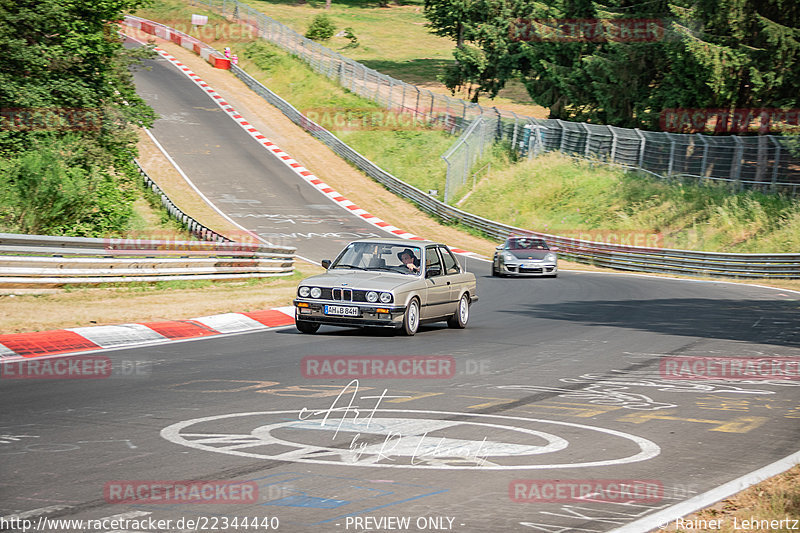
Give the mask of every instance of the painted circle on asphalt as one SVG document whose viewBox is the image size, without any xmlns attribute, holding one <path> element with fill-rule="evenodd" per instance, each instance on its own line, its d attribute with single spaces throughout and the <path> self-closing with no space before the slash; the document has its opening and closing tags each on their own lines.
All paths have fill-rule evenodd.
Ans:
<svg viewBox="0 0 800 533">
<path fill-rule="evenodd" d="M 510 470 L 595 467 L 627 464 L 651 459 L 660 454 L 660 447 L 647 439 L 611 429 L 568 422 L 510 416 L 440 411 L 377 409 L 359 418 L 342 418 L 330 413 L 324 417 L 299 420 L 297 410 L 236 413 L 191 419 L 162 428 L 161 436 L 171 442 L 195 449 L 244 457 L 301 463 L 389 468 Z M 573 458 L 583 453 L 571 441 L 589 439 L 591 460 L 573 462 L 555 460 L 546 464 L 536 459 L 563 452 Z"/>
</svg>

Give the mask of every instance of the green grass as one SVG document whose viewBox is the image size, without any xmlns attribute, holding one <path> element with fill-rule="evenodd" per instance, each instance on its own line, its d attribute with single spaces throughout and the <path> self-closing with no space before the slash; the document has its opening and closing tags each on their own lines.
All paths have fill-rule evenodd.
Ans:
<svg viewBox="0 0 800 533">
<path fill-rule="evenodd" d="M 455 142 L 455 137 L 441 130 L 423 126 L 413 128 L 393 127 L 389 129 L 362 129 L 361 123 L 351 117 L 379 116 L 384 119 L 393 117 L 385 112 L 375 103 L 355 95 L 327 78 L 316 73 L 301 60 L 268 43 L 260 41 L 248 43 L 231 43 L 232 50 L 240 57 L 240 66 L 250 74 L 301 111 L 307 114 L 312 111 L 319 117 L 329 117 L 318 121 L 357 151 L 389 172 L 423 190 L 438 189 L 443 196 L 446 171 L 444 161 L 439 157 Z M 335 128 L 337 118 L 356 125 Z"/>
<path fill-rule="evenodd" d="M 337 35 L 323 43 L 327 47 L 359 62 L 370 68 L 408 83 L 431 89 L 435 88 L 442 92 L 447 92 L 439 80 L 446 67 L 454 62 L 452 52 L 456 44 L 448 38 L 437 36 L 429 31 L 423 9 L 424 0 L 405 0 L 393 1 L 386 7 L 379 7 L 377 2 L 366 0 L 338 0 L 333 2 L 329 10 L 325 10 L 325 1 L 309 0 L 305 3 L 283 0 L 242 0 L 246 4 L 302 34 L 306 31 L 315 15 L 325 12 L 336 26 L 337 34 L 346 28 L 350 27 L 358 38 L 358 46 L 352 48 L 348 39 Z M 496 99 L 482 98 L 480 104 L 508 108 L 542 118 L 546 113 L 542 108 L 535 105 L 522 84 L 512 80 Z"/>
<path fill-rule="evenodd" d="M 662 234 L 664 247 L 713 251 L 758 252 L 792 252 L 800 250 L 800 201 L 788 197 L 750 191 L 734 193 L 725 185 L 702 184 L 692 181 L 660 180 L 586 162 L 579 162 L 559 154 L 547 155 L 491 172 L 490 177 L 480 182 L 461 208 L 491 219 L 537 231 L 571 236 L 582 230 L 595 235 L 617 231 L 619 236 Z"/>
<path fill-rule="evenodd" d="M 435 189 L 439 191 L 439 200 L 443 198 L 446 173 L 445 162 L 438 156 L 445 152 L 456 138 L 442 131 L 424 131 L 360 131 L 336 133 L 342 140 L 385 170 L 425 192 Z"/>
<path fill-rule="evenodd" d="M 363 63 L 369 67 L 411 83 L 435 82 L 443 67 L 453 61 L 452 52 L 455 44 L 448 39 L 431 34 L 426 26 L 427 20 L 423 14 L 423 2 L 419 0 L 406 2 L 401 5 L 393 4 L 386 8 L 377 7 L 377 3 L 358 1 L 334 1 L 329 11 L 324 9 L 325 2 L 314 0 L 302 5 L 293 2 L 249 0 L 247 4 L 304 35 L 314 15 L 325 12 L 336 26 L 337 34 L 349 26 L 358 38 L 358 47 L 348 47 L 350 41 L 344 37 L 335 36 L 324 43 L 327 47 Z"/>
<path fill-rule="evenodd" d="M 143 293 L 163 291 L 190 290 L 219 287 L 240 288 L 260 288 L 268 286 L 300 281 L 309 275 L 295 269 L 291 275 L 257 278 L 198 280 L 168 280 L 149 282 L 118 282 L 110 283 L 65 285 L 61 288 L 66 292 L 89 291 L 95 289 L 115 289 L 122 292 L 135 293 Z"/>
<path fill-rule="evenodd" d="M 379 7 L 378 3 L 366 0 L 338 0 L 332 3 L 331 9 L 324 10 L 325 1 L 311 0 L 304 3 L 281 0 L 245 0 L 246 4 L 303 35 L 316 15 L 325 12 L 336 26 L 336 35 L 322 44 L 375 70 L 406 82 L 443 93 L 449 93 L 439 80 L 446 67 L 453 63 L 454 42 L 447 38 L 430 34 L 423 12 L 424 0 L 392 1 L 388 7 Z M 209 15 L 209 27 L 214 28 L 224 19 L 216 12 L 209 11 L 201 4 L 192 6 L 184 0 L 155 0 L 149 7 L 136 11 L 136 15 L 167 23 L 188 33 L 192 33 L 188 22 L 192 13 Z M 541 118 L 547 115 L 546 110 L 534 104 L 521 82 L 512 80 L 495 99 L 481 98 L 481 105 L 494 106 Z M 205 28 L 201 34 L 194 34 L 217 47 L 214 29 Z M 353 47 L 348 38 L 338 35 L 350 27 L 358 39 L 358 45 Z"/>
</svg>

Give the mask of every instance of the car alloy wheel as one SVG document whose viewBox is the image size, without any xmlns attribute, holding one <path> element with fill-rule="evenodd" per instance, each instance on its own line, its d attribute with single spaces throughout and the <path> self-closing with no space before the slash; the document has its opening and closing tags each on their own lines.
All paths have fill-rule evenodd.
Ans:
<svg viewBox="0 0 800 533">
<path fill-rule="evenodd" d="M 406 335 L 411 336 L 415 335 L 419 326 L 420 314 L 419 301 L 414 297 L 408 304 L 404 317 L 403 324 L 403 328 Z"/>
<path fill-rule="evenodd" d="M 456 313 L 448 320 L 448 325 L 452 328 L 462 329 L 466 327 L 469 317 L 469 299 L 466 293 L 460 299 Z"/>
</svg>

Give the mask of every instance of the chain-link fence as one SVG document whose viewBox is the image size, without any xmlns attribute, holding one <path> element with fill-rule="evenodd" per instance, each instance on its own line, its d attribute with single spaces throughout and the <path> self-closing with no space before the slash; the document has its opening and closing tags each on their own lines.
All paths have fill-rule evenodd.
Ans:
<svg viewBox="0 0 800 533">
<path fill-rule="evenodd" d="M 262 38 L 301 58 L 317 72 L 335 80 L 347 89 L 384 107 L 401 112 L 411 113 L 452 133 L 463 133 L 477 117 L 496 122 L 496 128 L 480 129 L 484 135 L 494 135 L 494 140 L 508 139 L 517 149 L 527 154 L 531 153 L 529 139 L 533 138 L 539 151 L 559 151 L 575 157 L 589 158 L 647 172 L 660 177 L 682 177 L 734 182 L 738 188 L 748 187 L 794 194 L 800 192 L 800 158 L 792 155 L 785 138 L 771 135 L 749 136 L 718 136 L 657 132 L 551 119 L 538 119 L 480 105 L 423 89 L 382 74 L 301 35 L 290 28 L 237 0 L 193 0 L 193 4 L 205 5 L 250 26 Z M 521 141 L 526 134 L 525 126 L 537 126 L 534 136 Z M 478 156 L 470 155 L 458 156 L 473 163 L 480 158 L 480 149 Z M 470 146 L 486 146 L 486 141 L 461 147 L 456 150 L 471 150 Z"/>
<path fill-rule="evenodd" d="M 462 150 L 479 150 L 474 153 L 465 153 L 459 157 L 473 165 L 478 161 L 485 146 L 500 140 L 509 140 L 520 155 L 531 157 L 546 151 L 556 151 L 575 157 L 616 165 L 627 169 L 644 171 L 657 177 L 687 177 L 705 180 L 730 182 L 738 188 L 751 188 L 769 192 L 783 192 L 794 195 L 800 193 L 800 160 L 790 154 L 785 138 L 770 135 L 717 137 L 699 134 L 682 134 L 648 131 L 550 119 L 539 119 L 517 116 L 512 120 L 498 113 L 495 128 L 479 129 L 471 133 L 471 137 L 481 134 L 485 136 L 480 142 L 462 143 L 461 137 L 448 153 L 458 146 Z M 448 188 L 464 185 L 448 170 Z M 465 175 L 471 170 L 470 166 L 458 171 Z"/>
<path fill-rule="evenodd" d="M 454 144 L 441 157 L 446 162 L 447 172 L 444 196 L 445 203 L 450 203 L 459 190 L 468 182 L 472 169 L 483 155 L 485 150 L 493 144 L 496 133 L 496 121 L 491 121 L 483 117 L 477 117 L 469 126 Z"/>
</svg>

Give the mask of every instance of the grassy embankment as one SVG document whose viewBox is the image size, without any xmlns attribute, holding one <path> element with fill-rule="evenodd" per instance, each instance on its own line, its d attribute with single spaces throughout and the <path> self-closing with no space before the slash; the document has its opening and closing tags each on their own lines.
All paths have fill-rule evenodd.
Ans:
<svg viewBox="0 0 800 533">
<path fill-rule="evenodd" d="M 306 2 L 247 0 L 248 5 L 304 35 L 314 16 L 324 12 L 335 25 L 337 34 L 323 44 L 329 48 L 382 73 L 440 94 L 452 94 L 438 79 L 447 65 L 453 62 L 452 51 L 455 45 L 450 39 L 434 35 L 428 31 L 426 18 L 423 13 L 424 0 L 400 0 L 382 8 L 375 1 L 351 0 L 337 0 L 325 11 L 325 0 L 310 0 Z M 492 106 L 535 117 L 546 117 L 547 110 L 534 104 L 521 82 L 513 81 L 494 99 L 481 98 L 481 105 Z M 192 7 L 180 0 L 160 0 L 155 5 L 136 13 L 146 17 L 154 17 L 164 21 L 171 20 L 185 27 L 191 13 L 199 13 L 200 4 Z M 353 47 L 346 37 L 339 35 L 346 28 L 351 28 L 358 39 L 358 45 Z M 466 92 L 455 95 L 468 100 Z"/>
<path fill-rule="evenodd" d="M 523 162 L 493 173 L 489 179 L 482 180 L 462 205 L 464 209 L 497 220 L 523 227 L 555 234 L 578 231 L 596 235 L 606 232 L 640 232 L 662 235 L 661 245 L 666 247 L 710 251 L 755 252 L 795 252 L 800 250 L 800 201 L 785 196 L 748 192 L 732 194 L 726 186 L 662 180 L 636 175 L 599 165 L 593 167 L 587 162 L 577 162 L 557 154 L 549 154 L 529 162 Z"/>
<path fill-rule="evenodd" d="M 701 185 L 692 182 L 664 181 L 585 162 L 577 163 L 563 156 L 552 154 L 527 162 L 514 163 L 496 146 L 494 151 L 475 168 L 483 168 L 491 162 L 491 171 L 480 173 L 477 187 L 460 206 L 466 210 L 500 221 L 538 231 L 573 234 L 579 231 L 601 236 L 603 232 L 637 232 L 645 235 L 660 234 L 659 246 L 712 251 L 762 252 L 787 252 L 800 250 L 800 203 L 787 197 L 747 192 L 733 194 L 723 186 Z M 377 105 L 353 94 L 307 67 L 302 61 L 263 41 L 234 42 L 221 39 L 211 43 L 220 48 L 230 45 L 240 58 L 240 63 L 248 72 L 301 110 L 328 110 L 344 114 L 351 110 L 378 110 Z M 442 131 L 421 129 L 367 130 L 355 128 L 332 129 L 348 144 L 388 171 L 425 191 L 437 189 L 441 200 L 444 191 L 445 167 L 440 157 L 455 139 Z M 156 5 L 140 14 L 160 20 L 186 20 L 193 9 L 178 0 L 162 0 Z M 275 18 L 284 13 L 298 13 L 286 21 L 299 24 L 313 7 L 271 3 Z M 390 15 L 398 9 L 359 8 L 344 4 L 331 15 L 351 13 L 356 18 L 378 11 Z M 219 24 L 218 36 L 232 35 L 231 31 L 222 28 L 227 22 L 210 12 L 212 24 Z M 402 24 L 398 21 L 397 29 L 387 34 L 402 34 Z M 253 2 L 263 8 L 266 2 Z"/>
</svg>

